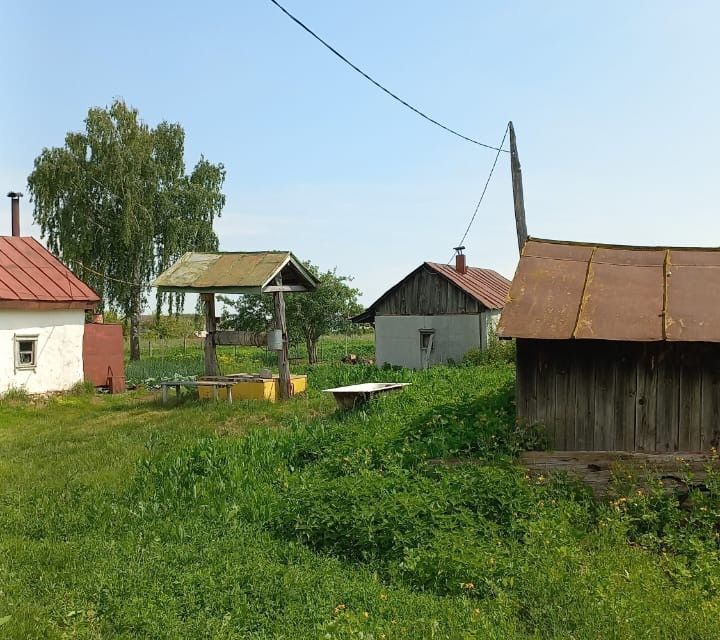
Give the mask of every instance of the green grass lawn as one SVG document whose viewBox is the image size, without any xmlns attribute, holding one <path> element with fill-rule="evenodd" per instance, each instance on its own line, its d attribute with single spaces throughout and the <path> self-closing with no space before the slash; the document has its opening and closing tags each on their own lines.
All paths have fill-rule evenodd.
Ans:
<svg viewBox="0 0 720 640">
<path fill-rule="evenodd" d="M 682 509 L 673 495 L 628 485 L 605 502 L 594 502 L 584 488 L 563 477 L 529 479 L 512 461 L 519 450 L 539 444 L 541 433 L 514 425 L 512 366 L 497 363 L 471 367 L 437 368 L 427 372 L 381 371 L 370 367 L 327 365 L 307 368 L 313 392 L 284 404 L 197 402 L 187 395 L 178 406 L 163 407 L 146 391 L 116 397 L 79 395 L 34 402 L 20 399 L 0 401 L 0 638 L 495 638 L 499 639 L 718 638 L 720 485 L 716 477 Z M 336 414 L 332 399 L 316 390 L 327 386 L 376 379 L 412 381 L 414 385 L 348 414 Z M 440 458 L 467 460 L 466 464 L 440 465 Z"/>
</svg>

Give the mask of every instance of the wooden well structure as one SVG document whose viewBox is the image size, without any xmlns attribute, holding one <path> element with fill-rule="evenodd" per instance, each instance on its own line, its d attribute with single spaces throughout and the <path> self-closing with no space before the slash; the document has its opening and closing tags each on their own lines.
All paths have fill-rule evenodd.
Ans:
<svg viewBox="0 0 720 640">
<path fill-rule="evenodd" d="M 151 284 L 161 291 L 199 294 L 204 303 L 207 335 L 205 339 L 205 376 L 216 376 L 220 374 L 216 351 L 216 345 L 233 345 L 246 344 L 248 332 L 218 331 L 215 307 L 215 294 L 272 294 L 274 298 L 274 315 L 275 329 L 280 332 L 282 340 L 278 354 L 280 392 L 283 399 L 291 396 L 291 389 L 288 350 L 288 334 L 285 313 L 284 293 L 308 292 L 314 290 L 318 283 L 316 279 L 290 251 L 267 251 L 263 252 L 228 252 L 206 253 L 187 252 Z"/>
</svg>

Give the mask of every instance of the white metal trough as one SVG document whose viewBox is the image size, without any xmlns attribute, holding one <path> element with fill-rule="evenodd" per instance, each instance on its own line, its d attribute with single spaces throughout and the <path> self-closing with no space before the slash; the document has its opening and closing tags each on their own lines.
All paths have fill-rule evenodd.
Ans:
<svg viewBox="0 0 720 640">
<path fill-rule="evenodd" d="M 386 383 L 364 383 L 328 389 L 324 390 L 325 392 L 332 393 L 339 408 L 344 409 L 351 409 L 358 405 L 366 402 L 373 397 L 380 394 L 398 391 L 412 383 L 399 383 L 390 382 Z"/>
</svg>

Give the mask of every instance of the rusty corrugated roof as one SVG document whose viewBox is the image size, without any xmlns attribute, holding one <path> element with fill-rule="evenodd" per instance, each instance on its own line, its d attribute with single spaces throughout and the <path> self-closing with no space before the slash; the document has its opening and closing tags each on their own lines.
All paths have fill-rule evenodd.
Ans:
<svg viewBox="0 0 720 640">
<path fill-rule="evenodd" d="M 0 306 L 6 308 L 17 307 L 26 307 L 33 304 L 62 307 L 71 306 L 91 307 L 101 299 L 94 291 L 78 278 L 48 250 L 32 237 L 14 236 L 0 236 Z"/>
<path fill-rule="evenodd" d="M 461 274 L 451 265 L 427 262 L 425 264 L 452 282 L 469 295 L 489 309 L 502 309 L 509 291 L 510 281 L 495 271 L 490 269 L 473 267 L 467 267 L 466 273 Z"/>
<path fill-rule="evenodd" d="M 552 339 L 597 339 L 621 341 L 697 341 L 720 342 L 720 248 L 691 248 L 651 247 L 562 242 L 530 238 L 525 245 L 497 331 L 500 337 Z"/>
<path fill-rule="evenodd" d="M 488 309 L 501 309 L 507 296 L 511 282 L 492 269 L 468 267 L 466 273 L 459 274 L 453 266 L 436 263 L 425 262 L 417 268 L 383 294 L 371 305 L 365 311 L 350 319 L 354 322 L 373 322 L 376 307 L 389 295 L 401 286 L 418 271 L 424 268 L 428 268 L 445 278 Z"/>
<path fill-rule="evenodd" d="M 153 281 L 152 285 L 166 291 L 242 293 L 260 293 L 273 284 L 278 273 L 282 276 L 283 287 L 297 291 L 313 290 L 317 285 L 317 280 L 297 259 L 290 251 L 270 251 L 268 252 L 249 252 L 187 253 Z"/>
</svg>

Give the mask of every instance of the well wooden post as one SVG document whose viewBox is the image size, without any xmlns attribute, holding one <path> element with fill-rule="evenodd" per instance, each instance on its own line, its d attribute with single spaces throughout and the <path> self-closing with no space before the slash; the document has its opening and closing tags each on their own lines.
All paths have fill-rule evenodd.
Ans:
<svg viewBox="0 0 720 640">
<path fill-rule="evenodd" d="M 292 394 L 290 376 L 288 346 L 288 339 L 284 299 L 282 289 L 273 293 L 274 305 L 275 327 L 281 331 L 282 337 L 282 347 L 278 354 L 279 380 L 279 387 L 281 398 L 286 399 L 290 398 Z M 282 287 L 282 278 L 279 274 L 275 279 L 275 283 L 278 287 Z"/>
<path fill-rule="evenodd" d="M 213 293 L 205 293 L 200 295 L 204 303 L 205 313 L 205 322 L 207 334 L 204 341 L 204 375 L 209 376 L 216 376 L 220 375 L 220 371 L 217 358 L 215 342 L 216 323 L 215 312 L 215 299 Z"/>
</svg>

